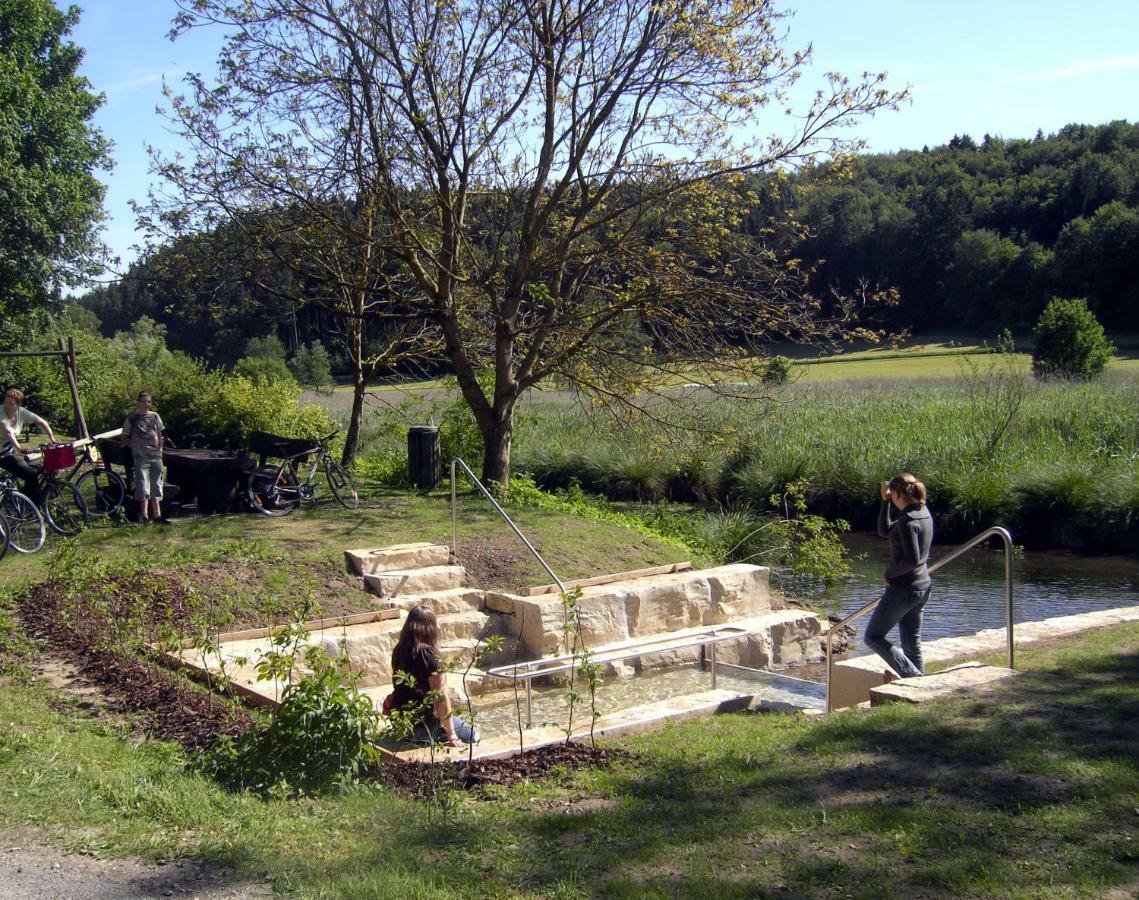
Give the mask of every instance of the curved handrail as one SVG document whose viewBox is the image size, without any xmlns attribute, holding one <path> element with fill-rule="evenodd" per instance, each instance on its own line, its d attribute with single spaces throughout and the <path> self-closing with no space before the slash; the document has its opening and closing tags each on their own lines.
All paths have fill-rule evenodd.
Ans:
<svg viewBox="0 0 1139 900">
<path fill-rule="evenodd" d="M 457 510 L 456 467 L 460 465 L 469 478 L 505 521 L 548 574 L 557 586 L 561 594 L 566 594 L 566 587 L 509 516 L 481 482 L 466 463 L 460 458 L 455 458 L 451 465 L 452 557 L 457 556 Z"/>
<path fill-rule="evenodd" d="M 1006 622 L 1007 657 L 1009 670 L 1014 668 L 1014 635 L 1012 574 L 1011 567 L 1013 544 L 1011 533 L 1003 527 L 995 526 L 986 530 L 930 565 L 928 570 L 931 575 L 939 569 L 968 552 L 991 537 L 997 536 L 1001 538 L 1005 547 Z M 826 657 L 826 711 L 831 712 L 831 685 L 833 661 L 833 637 L 839 630 L 877 606 L 881 598 L 876 598 L 842 620 L 830 628 L 825 635 Z"/>
</svg>

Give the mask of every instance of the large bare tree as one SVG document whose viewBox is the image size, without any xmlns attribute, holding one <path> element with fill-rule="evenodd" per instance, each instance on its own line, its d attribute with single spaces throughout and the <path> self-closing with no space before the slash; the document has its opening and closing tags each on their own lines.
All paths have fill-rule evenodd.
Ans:
<svg viewBox="0 0 1139 900">
<path fill-rule="evenodd" d="M 802 273 L 757 241 L 741 239 L 736 228 L 745 200 L 737 182 L 743 173 L 796 164 L 847 149 L 843 126 L 901 99 L 872 74 L 854 83 L 832 74 L 797 114 L 786 115 L 788 94 L 809 54 L 785 50 L 784 15 L 766 0 L 182 0 L 176 32 L 213 23 L 230 29 L 216 86 L 195 78 L 172 112 L 197 153 L 190 164 L 167 163 L 172 186 L 165 223 L 198 230 L 259 208 L 292 210 L 300 222 L 310 210 L 352 208 L 337 267 L 354 266 L 353 274 L 329 273 L 362 303 L 377 306 L 408 334 L 436 333 L 484 439 L 484 478 L 507 483 L 515 406 L 525 390 L 554 375 L 618 399 L 629 397 L 628 377 L 643 385 L 681 366 L 689 381 L 705 366 L 722 377 L 726 361 L 743 355 L 751 341 L 780 333 L 806 339 L 844 324 L 851 307 L 832 300 L 824 306 L 806 294 Z M 390 290 L 392 257 L 415 290 Z M 754 138 L 769 113 L 776 127 L 773 136 Z M 311 226 L 325 237 L 335 225 L 317 215 Z"/>
</svg>

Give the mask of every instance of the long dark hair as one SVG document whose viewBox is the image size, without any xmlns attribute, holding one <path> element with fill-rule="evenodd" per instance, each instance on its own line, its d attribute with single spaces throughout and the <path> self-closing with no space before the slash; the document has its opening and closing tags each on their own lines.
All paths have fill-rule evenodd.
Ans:
<svg viewBox="0 0 1139 900">
<path fill-rule="evenodd" d="M 434 650 L 438 650 L 439 631 L 435 614 L 429 607 L 421 605 L 410 610 L 408 614 L 392 653 L 393 670 L 410 671 L 410 661 L 417 650 L 422 646 L 426 646 Z"/>
</svg>

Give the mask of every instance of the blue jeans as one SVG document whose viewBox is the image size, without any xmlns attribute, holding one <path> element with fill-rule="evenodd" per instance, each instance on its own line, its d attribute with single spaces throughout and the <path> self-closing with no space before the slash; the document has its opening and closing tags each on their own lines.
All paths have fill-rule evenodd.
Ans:
<svg viewBox="0 0 1139 900">
<path fill-rule="evenodd" d="M 452 716 L 452 726 L 457 737 L 466 744 L 476 743 L 480 738 L 480 734 L 474 726 L 457 716 Z M 441 728 L 436 729 L 433 735 L 427 725 L 421 722 L 415 728 L 410 739 L 415 742 L 428 744 L 441 742 L 445 739 Z"/>
<path fill-rule="evenodd" d="M 920 635 L 923 609 L 930 595 L 931 586 L 920 590 L 901 590 L 887 588 L 878 605 L 874 610 L 864 635 L 864 643 L 878 654 L 902 677 L 910 677 L 923 674 L 923 664 Z M 901 648 L 890 642 L 885 635 L 896 625 L 898 625 Z"/>
</svg>

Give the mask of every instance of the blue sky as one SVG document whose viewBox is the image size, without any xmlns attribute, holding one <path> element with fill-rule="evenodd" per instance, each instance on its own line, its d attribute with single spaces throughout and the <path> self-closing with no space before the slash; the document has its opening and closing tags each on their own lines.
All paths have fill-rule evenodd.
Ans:
<svg viewBox="0 0 1139 900">
<path fill-rule="evenodd" d="M 873 150 L 888 151 L 944 144 L 955 134 L 1031 137 L 1040 128 L 1047 134 L 1069 123 L 1099 124 L 1116 119 L 1139 120 L 1139 3 L 1134 0 L 1088 0 L 1078 3 L 1049 0 L 958 0 L 952 3 L 929 0 L 791 0 L 783 6 L 797 11 L 789 23 L 789 47 L 814 46 L 814 63 L 804 81 L 833 69 L 853 76 L 863 71 L 889 71 L 891 86 L 911 86 L 913 101 L 897 113 L 883 113 L 856 129 Z M 134 256 L 131 246 L 141 242 L 128 201 L 145 197 L 151 182 L 145 148 L 147 142 L 169 151 L 177 146 L 155 108 L 163 104 L 162 81 L 177 86 L 186 71 L 210 73 L 220 40 L 219 32 L 197 32 L 172 43 L 165 37 L 176 8 L 170 0 L 78 0 L 83 13 L 71 39 L 86 50 L 82 72 L 107 99 L 95 123 L 114 144 L 115 170 L 101 176 L 107 182 L 105 242 L 126 262 Z"/>
</svg>

